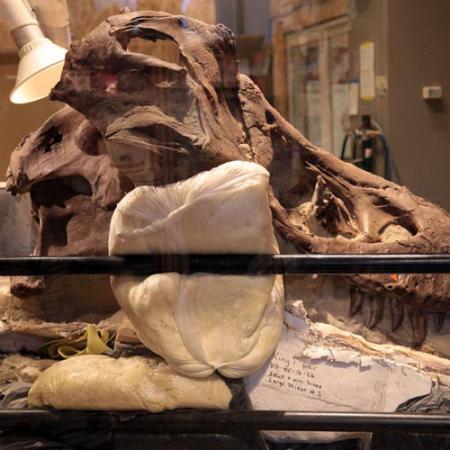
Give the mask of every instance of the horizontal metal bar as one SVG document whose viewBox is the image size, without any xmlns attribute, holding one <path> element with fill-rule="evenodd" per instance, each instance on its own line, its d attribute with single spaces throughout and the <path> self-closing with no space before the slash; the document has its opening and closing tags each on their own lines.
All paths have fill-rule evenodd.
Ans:
<svg viewBox="0 0 450 450">
<path fill-rule="evenodd" d="M 82 257 L 44 257 L 0 258 L 0 276 L 33 275 L 108 274 L 114 275 L 125 273 L 140 275 L 168 272 L 187 274 L 202 272 L 206 273 L 246 275 L 273 274 L 300 274 L 317 273 L 340 274 L 365 273 L 450 273 L 450 254 L 391 254 L 387 255 L 377 254 L 372 255 L 338 254 L 320 255 L 316 254 L 300 255 L 286 255 L 212 254 L 210 255 L 140 255 L 118 256 Z"/>
<path fill-rule="evenodd" d="M 104 429 L 105 418 L 111 424 L 113 431 L 123 433 L 143 434 L 181 432 L 186 433 L 238 432 L 262 430 L 307 431 L 344 431 L 428 433 L 450 434 L 450 415 L 394 413 L 377 413 L 321 412 L 269 411 L 243 411 L 239 410 L 219 411 L 179 411 L 154 414 L 148 413 L 98 412 L 39 410 L 2 410 L 0 414 L 0 430 L 17 429 L 27 429 L 41 427 L 54 427 L 88 420 L 90 430 L 94 432 L 96 422 L 103 424 Z"/>
</svg>

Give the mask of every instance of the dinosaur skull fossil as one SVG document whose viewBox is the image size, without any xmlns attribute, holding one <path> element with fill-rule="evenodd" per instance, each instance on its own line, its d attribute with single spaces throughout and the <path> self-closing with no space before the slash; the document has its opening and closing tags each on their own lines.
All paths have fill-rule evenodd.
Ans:
<svg viewBox="0 0 450 450">
<path fill-rule="evenodd" d="M 126 191 L 127 181 L 125 176 L 121 177 L 102 147 L 102 136 L 81 114 L 67 106 L 48 119 L 37 131 L 24 138 L 12 155 L 7 174 L 7 189 L 14 194 L 30 193 L 34 218 L 38 228 L 34 255 L 43 256 L 82 255 L 103 254 L 107 252 L 107 232 L 95 233 L 98 229 L 107 231 L 114 207 Z M 83 286 L 92 293 L 93 298 L 83 300 L 85 290 L 80 288 L 80 280 L 70 277 L 17 277 L 12 280 L 11 290 L 14 295 L 24 298 L 35 298 L 42 294 L 43 309 L 42 316 L 48 320 L 71 320 L 87 312 L 109 313 L 117 309 L 107 277 L 96 277 L 83 278 Z"/>
<path fill-rule="evenodd" d="M 88 155 L 75 146 L 74 127 L 78 130 L 78 139 L 98 131 L 116 168 L 135 185 L 171 183 L 228 161 L 237 159 L 256 161 L 271 172 L 271 204 L 275 225 L 281 240 L 303 253 L 448 253 L 450 249 L 450 216 L 443 210 L 402 187 L 343 162 L 309 142 L 270 105 L 253 82 L 238 71 L 234 35 L 223 25 L 212 26 L 186 17 L 144 11 L 114 16 L 103 22 L 83 39 L 73 44 L 67 56 L 61 80 L 52 91 L 51 98 L 67 103 L 86 118 L 87 122 L 74 112 L 62 112 L 73 118 L 57 147 L 52 144 L 57 138 L 44 126 L 14 153 L 9 174 L 9 189 L 23 192 L 36 180 L 61 180 L 65 177 L 84 177 L 92 193 L 88 197 L 94 210 L 89 217 L 103 216 L 100 222 L 86 218 L 86 212 L 74 206 L 66 211 L 77 219 L 84 234 L 94 236 L 89 245 L 90 253 L 104 254 L 109 211 L 123 192 L 119 187 L 118 172 L 106 162 L 107 155 Z M 406 308 L 412 327 L 412 346 L 418 346 L 424 341 L 427 330 L 427 314 L 434 313 L 438 328 L 446 312 L 450 310 L 450 278 L 446 275 L 407 274 L 393 277 L 389 275 L 354 275 L 345 277 L 351 297 L 350 315 L 358 313 L 365 298 L 369 307 L 368 328 L 375 328 L 382 318 L 385 300 L 389 301 L 393 330 L 401 325 Z M 128 52 L 127 45 L 134 38 L 171 41 L 178 48 L 178 61 L 164 61 L 153 56 Z M 84 248 L 69 244 L 58 248 L 58 254 L 84 253 Z M 48 173 L 33 173 L 45 158 L 51 161 L 52 171 Z M 51 153 L 45 153 L 40 142 L 43 136 L 50 142 Z M 95 161 L 101 161 L 109 170 L 100 169 Z M 41 215 L 41 242 L 44 238 L 43 220 Z M 65 159 L 72 161 L 72 165 L 57 164 Z M 47 207 L 45 198 L 34 204 Z M 38 244 L 38 253 L 45 254 Z M 64 154 L 59 161 L 58 151 Z"/>
</svg>

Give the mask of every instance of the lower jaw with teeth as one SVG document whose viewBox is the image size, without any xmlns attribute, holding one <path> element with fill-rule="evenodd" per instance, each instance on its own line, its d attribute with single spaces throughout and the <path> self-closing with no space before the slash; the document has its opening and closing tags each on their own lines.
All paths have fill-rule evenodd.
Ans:
<svg viewBox="0 0 450 450">
<path fill-rule="evenodd" d="M 285 276 L 286 307 L 285 320 L 286 329 L 273 357 L 261 370 L 244 380 L 254 409 L 297 410 L 310 411 L 393 412 L 414 398 L 419 398 L 433 410 L 433 395 L 447 389 L 450 382 L 450 349 L 448 345 L 449 325 L 442 317 L 417 311 L 397 299 L 382 299 L 367 291 L 360 290 L 341 277 L 317 275 Z M 356 436 L 343 432 L 296 432 L 266 432 L 271 440 L 285 442 L 331 442 Z M 432 320 L 441 329 L 436 332 Z M 365 433 L 359 433 L 358 437 L 363 438 Z"/>
<path fill-rule="evenodd" d="M 407 301 L 391 296 L 384 296 L 365 291 L 337 276 L 307 275 L 287 278 L 285 282 L 287 293 L 287 298 L 294 300 L 301 299 L 310 319 L 314 322 L 322 322 L 334 325 L 341 329 L 357 334 L 372 342 L 380 344 L 396 344 L 405 346 L 450 358 L 450 349 L 448 345 L 448 336 L 450 332 L 450 321 L 446 321 L 446 313 L 420 310 L 409 305 Z"/>
</svg>

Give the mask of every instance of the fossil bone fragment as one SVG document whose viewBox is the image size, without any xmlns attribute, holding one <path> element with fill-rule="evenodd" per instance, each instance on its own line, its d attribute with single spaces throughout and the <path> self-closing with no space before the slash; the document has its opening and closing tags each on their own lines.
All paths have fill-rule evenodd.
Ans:
<svg viewBox="0 0 450 450">
<path fill-rule="evenodd" d="M 73 44 L 67 56 L 62 78 L 53 91 L 52 98 L 67 103 L 82 114 L 103 137 L 108 154 L 119 170 L 137 185 L 162 185 L 183 179 L 228 161 L 237 159 L 258 162 L 271 173 L 271 203 L 275 226 L 281 239 L 299 252 L 324 253 L 448 253 L 450 249 L 450 216 L 436 205 L 412 194 L 409 190 L 343 162 L 309 142 L 274 109 L 251 80 L 239 72 L 234 37 L 226 27 L 209 25 L 186 17 L 148 11 L 141 11 L 114 16 L 103 22 L 83 39 Z M 392 299 L 425 314 L 449 312 L 450 283 L 448 275 L 407 274 L 398 276 L 382 275 L 354 275 L 346 277 L 350 290 L 357 286 L 366 298 L 373 296 Z M 128 43 L 136 38 L 171 41 L 179 50 L 179 61 L 170 62 L 151 56 L 127 51 Z M 419 347 L 426 335 L 425 321 L 413 319 L 412 325 L 421 329 L 410 331 L 411 342 Z M 93 232 L 99 242 L 106 242 L 107 227 L 97 226 Z M 392 328 L 399 328 L 404 314 L 393 314 Z M 380 326 L 378 308 L 373 320 L 375 329 Z M 106 175 L 98 183 L 103 185 L 108 182 Z M 67 249 L 61 248 L 61 254 L 68 254 Z M 359 317 L 354 306 L 350 311 Z M 15 180 L 13 168 L 9 178 Z M 98 253 L 105 249 L 98 244 Z"/>
<path fill-rule="evenodd" d="M 224 276 L 207 274 L 183 275 L 169 273 L 140 277 L 125 275 L 113 277 L 112 286 L 119 303 L 134 326 L 142 342 L 166 360 L 175 370 L 188 376 L 205 377 L 216 370 L 231 378 L 240 378 L 253 372 L 261 366 L 274 351 L 282 331 L 284 294 L 281 276 Z M 187 180 L 163 187 L 139 187 L 128 194 L 119 203 L 112 217 L 109 244 L 111 254 L 194 253 L 251 253 L 268 254 L 279 253 L 273 230 L 268 191 L 269 173 L 259 165 L 247 162 L 233 161 L 197 175 Z"/>
</svg>

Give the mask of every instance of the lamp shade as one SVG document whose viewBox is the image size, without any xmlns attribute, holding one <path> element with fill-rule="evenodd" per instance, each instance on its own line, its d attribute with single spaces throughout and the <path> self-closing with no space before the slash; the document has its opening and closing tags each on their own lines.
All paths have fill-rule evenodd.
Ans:
<svg viewBox="0 0 450 450">
<path fill-rule="evenodd" d="M 42 38 L 29 42 L 22 47 L 19 52 L 20 61 L 19 63 L 15 87 L 10 94 L 10 102 L 18 104 L 29 103 L 46 97 L 60 78 L 64 62 L 64 58 L 67 50 L 54 44 L 53 42 L 46 38 Z"/>
</svg>

